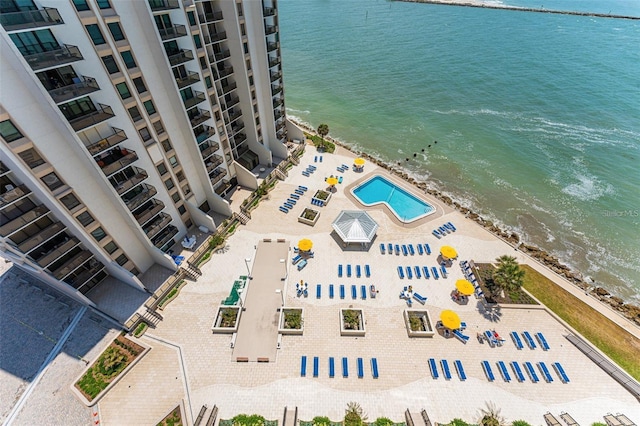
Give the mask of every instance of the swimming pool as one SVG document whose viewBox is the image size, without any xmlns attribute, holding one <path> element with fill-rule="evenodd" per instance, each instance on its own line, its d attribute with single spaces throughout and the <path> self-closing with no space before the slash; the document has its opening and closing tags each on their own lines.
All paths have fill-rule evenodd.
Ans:
<svg viewBox="0 0 640 426">
<path fill-rule="evenodd" d="M 423 201 L 379 175 L 375 175 L 351 190 L 351 192 L 364 206 L 372 206 L 378 204 L 385 204 L 400 221 L 407 223 L 411 222 L 426 216 L 435 212 L 435 208 L 429 204 Z"/>
</svg>

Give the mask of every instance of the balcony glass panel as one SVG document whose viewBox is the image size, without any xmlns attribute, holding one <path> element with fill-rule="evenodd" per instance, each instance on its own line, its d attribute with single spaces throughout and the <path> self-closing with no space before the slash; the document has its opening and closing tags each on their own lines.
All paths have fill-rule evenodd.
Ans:
<svg viewBox="0 0 640 426">
<path fill-rule="evenodd" d="M 217 167 L 219 168 L 215 169 L 213 173 L 211 173 L 210 178 L 212 185 L 214 186 L 223 179 L 226 174 L 227 174 L 227 170 L 223 167 Z"/>
<path fill-rule="evenodd" d="M 86 146 L 86 147 L 90 154 L 94 156 L 108 149 L 113 147 L 126 140 L 127 140 L 127 136 L 123 130 L 116 128 L 111 128 L 112 134 L 96 142 Z"/>
<path fill-rule="evenodd" d="M 7 236 L 21 228 L 22 228 L 39 218 L 49 213 L 49 209 L 42 205 L 34 208 L 30 210 L 18 217 L 3 224 L 0 228 L 0 235 Z"/>
<path fill-rule="evenodd" d="M 3 207 L 31 193 L 31 191 L 26 185 L 22 184 L 15 187 L 12 185 L 3 185 L 0 189 L 1 192 L 0 197 L 0 207 Z"/>
<path fill-rule="evenodd" d="M 96 157 L 96 161 L 106 176 L 109 176 L 129 165 L 137 160 L 138 157 L 135 151 L 125 148 L 120 148 L 116 147 L 104 153 L 99 157 Z"/>
<path fill-rule="evenodd" d="M 148 176 L 145 170 L 139 168 L 134 166 L 131 166 L 113 175 L 109 178 L 112 185 L 115 188 L 119 195 L 121 195 L 136 185 L 145 180 Z"/>
<path fill-rule="evenodd" d="M 145 224 L 156 215 L 164 209 L 165 205 L 160 201 L 154 199 L 139 208 L 134 212 L 134 216 L 138 222 L 141 226 Z"/>
<path fill-rule="evenodd" d="M 83 76 L 74 78 L 76 81 L 72 84 L 62 87 L 49 90 L 49 93 L 56 103 L 60 103 L 65 102 L 71 99 L 86 95 L 101 89 L 94 78 Z"/>
<path fill-rule="evenodd" d="M 161 231 L 170 224 L 172 220 L 171 216 L 165 213 L 160 213 L 153 221 L 143 228 L 148 238 L 152 238 L 156 236 Z"/>
<path fill-rule="evenodd" d="M 187 75 L 178 77 L 176 77 L 176 82 L 179 88 L 181 89 L 188 86 L 192 84 L 194 84 L 200 81 L 200 78 L 198 73 L 190 71 L 187 71 Z"/>
<path fill-rule="evenodd" d="M 180 24 L 170 27 L 158 30 L 162 40 L 168 40 L 180 37 L 186 36 L 187 33 L 185 25 L 178 25 Z"/>
<path fill-rule="evenodd" d="M 98 104 L 98 107 L 94 111 L 90 111 L 86 112 L 75 118 L 69 120 L 72 127 L 75 131 L 79 131 L 102 122 L 115 116 L 111 107 L 103 104 Z"/>
<path fill-rule="evenodd" d="M 178 0 L 148 0 L 152 11 L 158 11 L 176 9 L 180 8 Z"/>
<path fill-rule="evenodd" d="M 218 11 L 214 11 L 212 12 L 208 12 L 203 15 L 199 15 L 200 22 L 214 22 L 222 20 L 223 18 L 222 12 Z"/>
<path fill-rule="evenodd" d="M 143 183 L 123 195 L 122 198 L 125 203 L 129 209 L 131 211 L 135 210 L 156 194 L 157 190 L 153 186 Z"/>
<path fill-rule="evenodd" d="M 170 225 L 163 230 L 156 236 L 152 240 L 152 242 L 156 247 L 161 248 L 171 240 L 179 231 L 175 226 Z"/>
<path fill-rule="evenodd" d="M 186 109 L 189 109 L 198 104 L 202 102 L 206 99 L 204 93 L 202 92 L 196 91 L 192 91 L 191 94 L 193 96 L 188 96 L 188 94 L 183 94 L 181 91 L 181 94 L 183 98 L 183 102 Z"/>
<path fill-rule="evenodd" d="M 66 64 L 78 61 L 84 59 L 79 50 L 76 46 L 64 45 L 61 47 L 57 47 L 51 50 L 43 52 L 25 55 L 24 57 L 34 71 L 56 66 L 60 66 Z"/>
<path fill-rule="evenodd" d="M 23 29 L 36 28 L 62 24 L 64 23 L 57 9 L 53 8 L 45 8 L 40 10 L 30 10 L 5 13 L 0 14 L 0 22 L 6 31 L 23 30 Z"/>
<path fill-rule="evenodd" d="M 63 223 L 59 222 L 52 223 L 48 222 L 50 225 L 36 233 L 30 236 L 23 241 L 19 243 L 18 247 L 23 253 L 27 253 L 38 246 L 47 241 L 66 229 L 66 227 Z"/>
<path fill-rule="evenodd" d="M 169 61 L 171 66 L 176 66 L 194 59 L 192 51 L 188 49 L 181 49 L 178 51 L 169 53 Z"/>
</svg>

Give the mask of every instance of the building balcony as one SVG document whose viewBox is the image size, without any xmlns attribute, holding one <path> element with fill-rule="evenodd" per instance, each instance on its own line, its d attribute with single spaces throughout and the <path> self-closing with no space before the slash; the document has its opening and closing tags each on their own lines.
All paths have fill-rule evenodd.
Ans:
<svg viewBox="0 0 640 426">
<path fill-rule="evenodd" d="M 27 212 L 16 218 L 0 226 L 0 235 L 5 237 L 22 228 L 26 226 L 41 217 L 49 213 L 49 209 L 45 205 L 40 205 Z"/>
<path fill-rule="evenodd" d="M 277 29 L 275 26 L 265 26 L 265 33 L 266 35 L 270 35 L 276 33 Z"/>
<path fill-rule="evenodd" d="M 77 132 L 97 124 L 111 118 L 115 116 L 111 107 L 103 104 L 98 104 L 98 108 L 96 110 L 87 112 L 86 114 L 80 116 L 69 120 L 69 122 L 73 129 Z"/>
<path fill-rule="evenodd" d="M 194 135 L 197 141 L 197 143 L 200 143 L 209 138 L 215 135 L 215 128 L 208 126 L 204 125 L 206 126 L 201 126 L 198 128 L 194 129 Z"/>
<path fill-rule="evenodd" d="M 279 79 L 281 76 L 281 72 L 277 71 L 279 72 L 271 72 L 270 75 L 270 80 L 272 83 Z"/>
<path fill-rule="evenodd" d="M 205 42 L 205 44 L 209 44 L 218 43 L 226 40 L 227 39 L 227 35 L 225 31 L 218 31 L 218 32 L 211 34 L 207 35 L 203 35 L 203 38 Z"/>
<path fill-rule="evenodd" d="M 194 58 L 192 51 L 188 49 L 180 49 L 179 51 L 167 52 L 168 58 L 171 66 L 176 66 L 189 61 L 193 60 Z"/>
<path fill-rule="evenodd" d="M 7 32 L 19 30 L 41 28 L 56 25 L 65 24 L 56 8 L 44 8 L 40 10 L 32 10 L 4 13 L 0 14 L 0 23 Z"/>
<path fill-rule="evenodd" d="M 149 0 L 149 4 L 153 12 L 170 10 L 172 9 L 176 9 L 180 8 L 180 4 L 179 4 L 178 0 Z"/>
<path fill-rule="evenodd" d="M 203 144 L 199 146 L 201 153 L 202 159 L 206 159 L 219 150 L 220 145 L 216 142 L 212 142 L 210 141 L 205 144 Z"/>
<path fill-rule="evenodd" d="M 220 85 L 221 91 L 224 96 L 226 94 L 237 88 L 237 84 L 235 82 L 231 82 L 231 83 Z"/>
<path fill-rule="evenodd" d="M 286 124 L 284 120 L 276 122 L 276 131 L 287 128 L 286 127 Z"/>
<path fill-rule="evenodd" d="M 232 109 L 227 112 L 228 114 L 228 123 L 231 123 L 236 120 L 242 116 L 242 111 L 239 109 L 234 111 L 233 109 Z"/>
<path fill-rule="evenodd" d="M 159 234 L 162 230 L 170 224 L 172 220 L 171 216 L 165 213 L 160 213 L 153 221 L 143 228 L 148 238 L 152 238 Z"/>
<path fill-rule="evenodd" d="M 272 86 L 272 96 L 275 96 L 282 92 L 283 88 L 283 86 L 279 84 L 280 85 Z"/>
<path fill-rule="evenodd" d="M 279 57 L 271 58 L 270 56 L 269 61 L 269 67 L 271 68 L 276 66 L 280 64 L 280 59 Z"/>
<path fill-rule="evenodd" d="M 110 177 L 110 181 L 116 190 L 119 195 L 121 195 L 141 182 L 148 178 L 148 174 L 145 170 L 132 166 L 133 167 L 124 170 L 120 173 Z"/>
<path fill-rule="evenodd" d="M 282 129 L 278 131 L 277 130 L 276 135 L 277 139 L 280 140 L 286 135 L 286 131 L 283 129 Z"/>
<path fill-rule="evenodd" d="M 276 98 L 273 102 L 273 105 L 274 109 L 279 107 L 280 106 L 284 103 L 284 99 L 282 97 L 277 99 Z"/>
<path fill-rule="evenodd" d="M 95 266 L 85 269 L 81 272 L 73 277 L 68 279 L 68 282 L 75 288 L 80 288 L 88 281 L 96 275 L 102 270 L 104 269 L 104 265 L 98 261 Z"/>
<path fill-rule="evenodd" d="M 222 12 L 218 11 L 213 11 L 215 12 L 206 13 L 203 15 L 199 15 L 199 19 L 201 23 L 206 23 L 204 22 L 210 23 L 220 21 L 224 18 L 223 17 Z"/>
<path fill-rule="evenodd" d="M 147 201 L 157 194 L 156 188 L 150 185 L 144 183 L 139 185 L 133 189 L 122 196 L 123 200 L 129 209 L 131 211 L 135 210 Z"/>
<path fill-rule="evenodd" d="M 54 262 L 61 257 L 80 244 L 80 241 L 74 237 L 75 238 L 69 238 L 57 245 L 48 252 L 41 256 L 36 259 L 36 261 L 41 267 L 45 268 L 49 265 Z"/>
<path fill-rule="evenodd" d="M 188 86 L 196 83 L 200 81 L 200 77 L 198 73 L 190 71 L 186 71 L 189 73 L 184 77 L 178 78 L 175 79 L 179 89 L 181 89 Z"/>
<path fill-rule="evenodd" d="M 52 272 L 55 277 L 60 280 L 68 275 L 78 268 L 85 262 L 93 256 L 91 252 L 87 250 L 82 250 L 66 262 L 61 266 Z"/>
<path fill-rule="evenodd" d="M 191 127 L 195 127 L 207 120 L 211 118 L 211 115 L 208 110 L 198 109 L 199 114 L 195 116 L 190 119 Z"/>
<path fill-rule="evenodd" d="M 62 222 L 55 222 L 25 240 L 18 245 L 18 247 L 23 253 L 27 253 L 38 246 L 54 237 L 67 228 Z"/>
<path fill-rule="evenodd" d="M 279 46 L 279 42 L 268 42 L 267 45 L 267 52 L 269 53 L 273 52 L 277 50 Z"/>
<path fill-rule="evenodd" d="M 274 16 L 276 12 L 276 8 L 266 7 L 263 9 L 263 13 L 264 17 Z"/>
<path fill-rule="evenodd" d="M 233 139 L 236 146 L 236 147 L 242 144 L 247 141 L 247 139 L 246 134 L 242 133 L 239 133 L 235 135 L 234 134 Z"/>
<path fill-rule="evenodd" d="M 117 148 L 112 150 L 105 156 L 96 159 L 96 161 L 106 176 L 109 176 L 121 170 L 137 160 L 138 157 L 135 151 L 124 148 L 120 149 Z"/>
<path fill-rule="evenodd" d="M 237 97 L 233 97 L 229 100 L 224 102 L 226 103 L 223 104 L 223 109 L 227 110 L 233 107 L 239 103 L 239 98 Z"/>
<path fill-rule="evenodd" d="M 230 126 L 230 133 L 233 135 L 235 135 L 241 132 L 244 128 L 245 127 L 243 122 L 241 121 L 239 121 Z"/>
<path fill-rule="evenodd" d="M 84 59 L 78 48 L 76 46 L 65 45 L 49 51 L 25 55 L 24 57 L 34 71 L 38 71 L 47 68 L 60 66 Z"/>
<path fill-rule="evenodd" d="M 279 120 L 283 115 L 282 111 L 278 110 L 277 109 L 274 113 L 274 116 L 275 120 Z"/>
<path fill-rule="evenodd" d="M 189 98 L 183 99 L 183 102 L 186 109 L 189 109 L 198 104 L 206 100 L 205 95 L 203 92 L 195 91 L 193 91 L 193 96 Z"/>
<path fill-rule="evenodd" d="M 57 104 L 65 102 L 78 97 L 86 95 L 101 89 L 94 78 L 83 76 L 79 76 L 78 82 L 62 87 L 50 90 L 48 92 L 52 98 Z"/>
<path fill-rule="evenodd" d="M 1 191 L 5 191 L 0 195 L 0 207 L 3 207 L 24 197 L 31 193 L 31 191 L 26 185 L 22 184 L 16 187 L 12 187 L 12 185 L 6 185 L 0 189 Z M 6 188 L 9 187 L 9 189 Z"/>
<path fill-rule="evenodd" d="M 180 231 L 175 226 L 169 225 L 157 235 L 152 239 L 152 242 L 156 248 L 162 248 Z"/>
<path fill-rule="evenodd" d="M 214 170 L 214 172 L 210 174 L 210 179 L 212 186 L 214 186 L 224 178 L 227 174 L 227 170 L 223 167 L 218 167 L 218 168 Z"/>
<path fill-rule="evenodd" d="M 230 66 L 220 70 L 218 69 L 213 68 L 214 74 L 215 79 L 218 80 L 228 76 L 232 74 L 234 70 L 232 66 Z"/>
<path fill-rule="evenodd" d="M 222 179 L 222 180 L 219 184 L 214 190 L 218 195 L 222 196 L 223 193 L 231 187 L 231 185 L 230 181 L 226 179 Z"/>
<path fill-rule="evenodd" d="M 205 163 L 207 171 L 207 173 L 211 173 L 214 169 L 222 164 L 223 160 L 222 156 L 216 155 L 214 153 L 214 155 L 208 158 Z M 204 151 L 203 153 L 203 158 L 204 156 Z"/>
<path fill-rule="evenodd" d="M 185 36 L 187 35 L 186 26 L 178 24 L 168 28 L 160 29 L 158 31 L 160 35 L 162 40 L 165 41 Z"/>
<path fill-rule="evenodd" d="M 151 219 L 160 212 L 164 209 L 165 205 L 160 201 L 154 199 L 147 203 L 139 209 L 133 213 L 139 225 L 143 226 Z"/>
<path fill-rule="evenodd" d="M 217 52 L 213 52 L 213 54 L 208 56 L 211 63 L 222 61 L 230 57 L 231 55 L 229 50 L 224 50 Z"/>
<path fill-rule="evenodd" d="M 92 156 L 94 156 L 113 147 L 126 140 L 127 140 L 127 136 L 123 130 L 113 127 L 111 128 L 112 134 L 92 144 L 86 146 L 87 149 Z"/>
</svg>

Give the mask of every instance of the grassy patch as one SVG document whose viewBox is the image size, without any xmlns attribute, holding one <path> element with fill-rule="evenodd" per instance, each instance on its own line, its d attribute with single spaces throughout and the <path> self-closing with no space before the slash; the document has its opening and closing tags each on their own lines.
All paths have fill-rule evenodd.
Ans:
<svg viewBox="0 0 640 426">
<path fill-rule="evenodd" d="M 157 426 L 178 426 L 183 425 L 180 408 L 179 406 L 173 410 L 160 422 L 159 422 Z"/>
<path fill-rule="evenodd" d="M 637 355 L 640 351 L 640 340 L 633 336 L 591 307 L 578 299 L 527 265 L 520 266 L 526 271 L 524 279 L 524 288 L 570 325 L 636 379 L 640 381 L 640 360 Z"/>
<path fill-rule="evenodd" d="M 317 148 L 323 145 L 323 139 L 319 136 L 310 134 L 305 132 L 305 134 L 306 138 L 311 140 L 315 147 Z M 324 139 L 324 152 L 329 153 L 333 153 L 335 150 L 335 144 L 326 139 Z"/>
<path fill-rule="evenodd" d="M 163 299 L 159 302 L 158 307 L 162 308 L 163 307 L 171 301 L 178 292 L 181 286 L 185 285 L 185 280 L 181 280 Z"/>
<path fill-rule="evenodd" d="M 137 327 L 134 332 L 134 336 L 139 337 L 145 332 L 148 327 L 148 324 L 144 322 L 141 322 Z"/>
</svg>

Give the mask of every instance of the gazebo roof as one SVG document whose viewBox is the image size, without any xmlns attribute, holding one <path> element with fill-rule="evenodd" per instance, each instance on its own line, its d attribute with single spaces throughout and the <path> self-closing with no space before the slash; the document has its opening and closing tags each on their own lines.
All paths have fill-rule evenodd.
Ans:
<svg viewBox="0 0 640 426">
<path fill-rule="evenodd" d="M 369 243 L 373 240 L 379 225 L 364 211 L 355 210 L 351 211 L 343 210 L 333 222 L 332 225 L 336 232 L 345 243 Z"/>
</svg>

